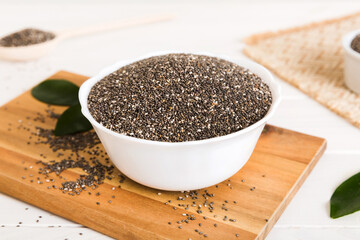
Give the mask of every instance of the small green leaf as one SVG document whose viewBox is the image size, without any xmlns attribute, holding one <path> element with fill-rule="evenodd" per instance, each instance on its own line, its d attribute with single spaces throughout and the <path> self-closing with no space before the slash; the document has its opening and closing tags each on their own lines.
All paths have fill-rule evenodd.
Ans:
<svg viewBox="0 0 360 240">
<path fill-rule="evenodd" d="M 330 203 L 330 214 L 331 218 L 338 218 L 355 212 L 360 210 L 360 172 L 359 172 L 345 181 L 336 189 L 331 198 Z"/>
<path fill-rule="evenodd" d="M 60 136 L 72 134 L 87 131 L 93 128 L 90 122 L 85 118 L 81 112 L 81 108 L 80 104 L 77 104 L 70 107 L 65 111 L 63 113 L 59 118 L 56 125 L 54 132 L 55 136 Z"/>
<path fill-rule="evenodd" d="M 69 81 L 60 79 L 50 79 L 44 81 L 32 89 L 31 93 L 33 97 L 34 97 L 40 101 L 50 104 L 57 105 L 61 105 L 70 106 L 78 103 L 78 95 L 79 87 Z"/>
</svg>

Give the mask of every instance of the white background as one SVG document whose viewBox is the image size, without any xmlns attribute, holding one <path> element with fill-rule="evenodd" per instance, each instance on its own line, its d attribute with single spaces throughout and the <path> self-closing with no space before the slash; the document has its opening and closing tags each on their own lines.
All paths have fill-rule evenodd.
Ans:
<svg viewBox="0 0 360 240">
<path fill-rule="evenodd" d="M 153 51 L 164 50 L 204 51 L 236 57 L 242 57 L 242 38 L 251 34 L 263 31 L 279 29 L 323 19 L 335 17 L 360 10 L 360 1 L 354 1 L 164 1 L 72 1 L 68 0 L 58 1 L 24 1 L 0 1 L 0 35 L 31 26 L 54 31 L 69 28 L 122 19 L 159 13 L 174 13 L 178 17 L 173 21 L 73 39 L 64 42 L 50 55 L 37 61 L 18 63 L 0 61 L 0 105 L 5 103 L 28 89 L 45 78 L 59 70 L 66 70 L 89 76 L 96 74 L 100 69 L 119 60 L 139 56 Z M 284 99 L 270 123 L 279 126 L 326 138 L 328 142 L 328 149 L 269 235 L 268 240 L 328 239 L 326 240 L 360 239 L 360 212 L 333 221 L 329 216 L 329 200 L 333 191 L 343 180 L 360 171 L 360 130 L 350 124 L 296 89 L 282 81 Z M 108 237 L 14 199 L 0 194 L 0 227 L 0 239 L 106 239 Z M 15 227 L 19 221 L 23 222 L 20 228 Z M 35 222 L 41 214 L 40 224 Z"/>
</svg>

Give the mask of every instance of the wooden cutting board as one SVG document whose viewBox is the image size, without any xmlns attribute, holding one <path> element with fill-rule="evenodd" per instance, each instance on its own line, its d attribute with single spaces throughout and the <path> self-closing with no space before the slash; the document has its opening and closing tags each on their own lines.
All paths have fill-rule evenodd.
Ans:
<svg viewBox="0 0 360 240">
<path fill-rule="evenodd" d="M 120 177 L 117 176 L 111 180 L 107 180 L 95 190 L 90 189 L 94 194 L 83 192 L 79 195 L 71 196 L 58 189 L 48 188 L 54 184 L 60 186 L 64 178 L 75 179 L 82 173 L 79 169 L 65 170 L 61 175 L 63 179 L 53 175 L 54 182 L 47 182 L 43 175 L 38 174 L 38 170 L 41 165 L 36 163 L 39 159 L 46 161 L 64 159 L 53 152 L 44 144 L 33 144 L 29 136 L 36 125 L 54 129 L 55 119 L 48 118 L 34 122 L 39 113 L 44 114 L 48 106 L 34 99 L 28 91 L 0 108 L 0 191 L 11 196 L 115 238 L 122 239 L 198 239 L 206 238 L 211 239 L 264 239 L 322 155 L 326 147 L 326 141 L 323 139 L 268 125 L 266 126 L 248 163 L 229 180 L 207 189 L 198 190 L 199 199 L 186 198 L 187 193 L 160 191 L 143 186 L 127 179 L 119 185 Z M 88 77 L 62 71 L 51 77 L 70 80 L 79 85 Z M 208 199 L 208 203 L 213 202 L 214 209 L 212 213 L 204 205 L 201 214 L 196 213 L 199 204 L 205 205 L 203 194 L 207 191 L 215 196 Z M 187 218 L 182 214 L 193 214 L 196 219 L 188 222 L 176 222 Z M 56 112 L 61 113 L 65 107 L 54 107 Z M 190 204 L 187 210 L 177 204 Z M 43 153 L 47 156 L 45 160 L 39 156 Z M 185 200 L 177 200 L 179 196 L 183 196 Z M 101 192 L 101 196 L 96 196 L 95 192 Z M 43 184 L 38 184 L 37 176 Z M 192 206 L 194 200 L 197 207 Z M 225 215 L 229 219 L 224 221 Z M 233 218 L 237 221 L 228 221 Z M 171 203 L 165 204 L 170 199 Z"/>
</svg>

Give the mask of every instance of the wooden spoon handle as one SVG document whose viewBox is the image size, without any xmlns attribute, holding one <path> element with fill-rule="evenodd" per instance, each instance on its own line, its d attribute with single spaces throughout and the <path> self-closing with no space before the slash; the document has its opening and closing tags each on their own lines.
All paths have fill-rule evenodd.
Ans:
<svg viewBox="0 0 360 240">
<path fill-rule="evenodd" d="M 168 14 L 166 15 L 159 15 L 139 18 L 124 20 L 113 22 L 84 27 L 81 28 L 71 29 L 63 31 L 57 33 L 58 37 L 63 38 L 77 37 L 78 36 L 96 33 L 104 31 L 108 31 L 118 29 L 124 28 L 141 25 L 149 24 L 157 22 L 165 21 L 170 20 L 174 18 L 174 15 L 170 15 Z"/>
</svg>

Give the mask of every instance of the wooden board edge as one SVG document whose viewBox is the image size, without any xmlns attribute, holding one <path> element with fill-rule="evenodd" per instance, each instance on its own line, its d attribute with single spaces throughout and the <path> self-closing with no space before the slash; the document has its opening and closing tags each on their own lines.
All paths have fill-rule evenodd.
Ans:
<svg viewBox="0 0 360 240">
<path fill-rule="evenodd" d="M 322 144 L 319 148 L 317 152 L 294 184 L 278 207 L 274 212 L 272 216 L 269 220 L 269 224 L 266 224 L 262 230 L 261 230 L 256 239 L 257 240 L 265 240 L 266 237 L 277 222 L 284 211 L 305 181 L 310 173 L 311 173 L 316 164 L 324 153 L 326 149 L 327 145 L 327 141 L 324 139 L 320 138 L 318 138 L 323 140 Z"/>
</svg>

